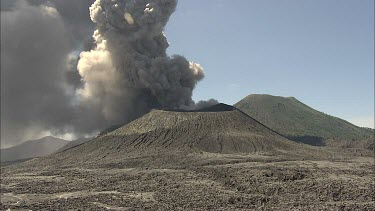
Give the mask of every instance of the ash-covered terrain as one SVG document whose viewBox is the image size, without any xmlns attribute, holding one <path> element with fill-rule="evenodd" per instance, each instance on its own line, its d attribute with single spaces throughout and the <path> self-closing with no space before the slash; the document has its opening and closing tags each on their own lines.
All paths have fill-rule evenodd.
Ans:
<svg viewBox="0 0 375 211">
<path fill-rule="evenodd" d="M 373 152 L 366 149 L 352 148 L 344 149 L 329 147 L 315 147 L 292 141 L 263 125 L 236 108 L 222 104 L 198 111 L 154 110 L 124 126 L 85 143 L 55 154 L 4 167 L 1 170 L 1 210 L 11 209 L 22 210 L 65 210 L 69 209 L 92 210 L 275 210 L 374 210 L 374 173 Z"/>
</svg>

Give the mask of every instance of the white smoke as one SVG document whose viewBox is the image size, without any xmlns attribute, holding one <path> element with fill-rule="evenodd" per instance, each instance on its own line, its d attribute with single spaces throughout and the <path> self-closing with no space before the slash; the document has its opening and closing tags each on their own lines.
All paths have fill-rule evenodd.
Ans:
<svg viewBox="0 0 375 211">
<path fill-rule="evenodd" d="M 93 35 L 96 46 L 92 51 L 81 52 L 78 64 L 78 69 L 84 83 L 84 87 L 78 91 L 81 101 L 81 105 L 99 111 L 106 120 L 119 121 L 125 121 L 133 113 L 143 113 L 154 107 L 175 108 L 187 107 L 193 105 L 192 92 L 197 82 L 204 77 L 203 68 L 198 64 L 187 61 L 184 57 L 177 55 L 170 57 L 165 53 L 169 45 L 165 36 L 163 30 L 170 16 L 175 11 L 177 0 L 96 0 L 90 8 L 90 17 L 97 27 Z"/>
</svg>

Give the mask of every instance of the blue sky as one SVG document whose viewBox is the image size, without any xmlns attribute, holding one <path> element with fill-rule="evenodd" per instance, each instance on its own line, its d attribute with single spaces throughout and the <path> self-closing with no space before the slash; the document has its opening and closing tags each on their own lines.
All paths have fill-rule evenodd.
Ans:
<svg viewBox="0 0 375 211">
<path fill-rule="evenodd" d="M 252 93 L 277 95 L 282 96 L 293 96 L 310 106 L 325 113 L 343 118 L 361 126 L 373 127 L 374 111 L 374 0 L 232 0 L 228 1 L 220 0 L 179 0 L 177 10 L 170 19 L 165 32 L 171 45 L 168 50 L 169 54 L 180 54 L 185 56 L 190 60 L 200 63 L 205 70 L 206 78 L 200 82 L 194 93 L 194 100 L 213 98 L 225 103 L 232 104 Z"/>
</svg>

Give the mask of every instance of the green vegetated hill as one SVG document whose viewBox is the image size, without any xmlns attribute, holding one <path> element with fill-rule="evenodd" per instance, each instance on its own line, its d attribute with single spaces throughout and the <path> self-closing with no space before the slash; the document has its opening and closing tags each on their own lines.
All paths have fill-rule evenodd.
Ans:
<svg viewBox="0 0 375 211">
<path fill-rule="evenodd" d="M 374 131 L 372 129 L 359 127 L 339 118 L 328 115 L 318 111 L 304 104 L 293 97 L 282 97 L 278 96 L 253 94 L 244 98 L 234 105 L 236 107 L 267 126 L 276 131 L 293 140 L 313 145 L 338 145 L 348 147 L 361 147 L 372 149 L 374 145 L 373 140 Z"/>
</svg>

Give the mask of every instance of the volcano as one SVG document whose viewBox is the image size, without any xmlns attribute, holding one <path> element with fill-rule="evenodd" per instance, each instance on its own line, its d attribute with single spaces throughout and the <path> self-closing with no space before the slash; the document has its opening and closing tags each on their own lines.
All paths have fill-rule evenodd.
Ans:
<svg viewBox="0 0 375 211">
<path fill-rule="evenodd" d="M 202 151 L 216 153 L 251 153 L 282 150 L 292 150 L 295 144 L 260 123 L 234 107 L 224 104 L 217 104 L 217 105 L 199 110 L 192 111 L 184 110 L 153 110 L 142 117 L 105 135 L 99 137 L 91 143 L 92 150 L 99 148 L 112 148 L 115 146 L 116 150 L 125 151 L 133 151 L 166 150 L 197 151 Z"/>
<path fill-rule="evenodd" d="M 252 94 L 239 101 L 234 106 L 264 124 L 288 138 L 294 141 L 317 146 L 337 146 L 357 148 L 373 149 L 374 130 L 369 128 L 363 128 L 359 127 L 339 118 L 325 114 L 310 107 L 293 97 L 286 97 L 267 95 Z"/>
<path fill-rule="evenodd" d="M 198 153 L 241 154 L 262 154 L 301 153 L 307 146 L 291 141 L 247 115 L 235 107 L 224 104 L 219 104 L 199 110 L 190 111 L 186 110 L 177 110 L 155 109 L 143 116 L 115 130 L 97 137 L 90 141 L 80 145 L 41 159 L 38 165 L 44 165 L 46 162 L 52 165 L 67 165 L 71 166 L 90 163 L 96 165 L 103 163 L 111 163 L 120 162 L 131 157 L 138 157 L 155 155 L 159 159 L 160 155 L 164 156 L 168 154 L 176 155 Z"/>
<path fill-rule="evenodd" d="M 205 210 L 251 210 L 257 207 L 265 207 L 271 210 L 278 206 L 283 210 L 288 210 L 292 207 L 302 207 L 307 210 L 314 205 L 320 209 L 341 206 L 344 200 L 361 201 L 357 204 L 348 204 L 348 210 L 371 210 L 372 188 L 371 190 L 372 175 L 366 172 L 371 172 L 373 158 L 367 155 L 358 159 L 357 154 L 351 150 L 347 153 L 323 147 L 315 147 L 291 141 L 236 108 L 223 104 L 194 111 L 163 109 L 156 109 L 137 119 L 112 131 L 98 136 L 92 140 L 51 155 L 3 167 L 1 173 L 2 179 L 1 210 L 27 208 L 34 210 L 45 208 L 52 210 L 67 210 L 71 209 L 92 210 L 104 209 L 123 210 L 192 210 L 200 209 Z M 338 177 L 342 172 L 354 178 L 360 174 L 365 176 L 360 180 L 349 180 Z M 340 204 L 332 204 L 332 193 L 325 191 L 330 186 Z M 296 194 L 307 197 L 295 202 Z M 356 187 L 369 187 L 360 190 Z M 288 200 L 292 204 L 284 204 Z"/>
</svg>

